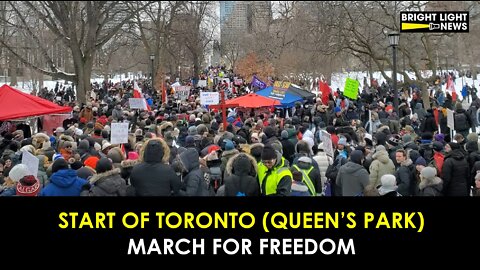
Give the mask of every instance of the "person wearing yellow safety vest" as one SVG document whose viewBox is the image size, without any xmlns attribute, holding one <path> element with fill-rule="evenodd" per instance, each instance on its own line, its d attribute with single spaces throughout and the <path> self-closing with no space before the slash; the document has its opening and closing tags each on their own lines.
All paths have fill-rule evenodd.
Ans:
<svg viewBox="0 0 480 270">
<path fill-rule="evenodd" d="M 289 166 L 288 162 L 280 153 L 276 151 L 270 146 L 265 146 L 262 152 L 262 160 L 258 165 L 258 175 L 257 175 L 261 189 L 261 194 L 264 196 L 289 196 L 290 194 L 292 183 L 292 174 L 288 166 Z"/>
<path fill-rule="evenodd" d="M 300 172 L 302 175 L 302 181 L 308 188 L 310 196 L 320 196 L 323 190 L 322 187 L 321 177 L 319 172 L 317 168 L 313 164 L 312 158 L 304 156 L 299 158 L 296 165 L 295 163 L 291 168 L 292 173 L 296 171 Z"/>
</svg>

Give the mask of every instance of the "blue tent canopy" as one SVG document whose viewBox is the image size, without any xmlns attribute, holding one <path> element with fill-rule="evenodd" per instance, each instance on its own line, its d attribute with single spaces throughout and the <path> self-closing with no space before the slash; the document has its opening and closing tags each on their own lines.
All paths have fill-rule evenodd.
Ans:
<svg viewBox="0 0 480 270">
<path fill-rule="evenodd" d="M 278 107 L 287 108 L 294 107 L 296 101 L 302 102 L 303 98 L 299 96 L 286 92 L 285 96 L 281 101 L 280 99 L 281 105 L 279 106 L 275 106 Z M 256 92 L 256 94 L 266 97 L 270 97 L 269 96 L 273 89 L 273 86 L 271 86 Z"/>
</svg>

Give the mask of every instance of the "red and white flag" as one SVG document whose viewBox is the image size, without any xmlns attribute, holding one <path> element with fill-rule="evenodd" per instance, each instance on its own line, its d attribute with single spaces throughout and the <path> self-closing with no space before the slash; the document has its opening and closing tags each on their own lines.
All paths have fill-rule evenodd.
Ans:
<svg viewBox="0 0 480 270">
<path fill-rule="evenodd" d="M 133 97 L 136 98 L 142 98 L 146 108 L 147 108 L 148 111 L 151 111 L 151 109 L 149 105 L 147 103 L 145 98 L 138 85 L 136 81 L 134 81 L 134 88 Z"/>
<path fill-rule="evenodd" d="M 446 85 L 446 90 L 451 92 L 455 92 L 455 86 L 453 82 L 452 78 L 449 74 L 448 77 Z"/>
<path fill-rule="evenodd" d="M 456 102 L 457 96 L 456 89 L 455 91 L 455 86 L 453 82 L 451 75 L 448 75 L 446 86 L 446 90 L 451 92 L 453 102 Z"/>
</svg>

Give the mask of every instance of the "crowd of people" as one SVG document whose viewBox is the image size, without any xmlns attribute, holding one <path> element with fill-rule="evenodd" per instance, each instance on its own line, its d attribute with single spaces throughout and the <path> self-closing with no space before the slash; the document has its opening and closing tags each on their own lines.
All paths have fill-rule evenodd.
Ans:
<svg viewBox="0 0 480 270">
<path fill-rule="evenodd" d="M 168 102 L 162 102 L 162 94 L 153 89 L 147 79 L 137 81 L 149 105 L 150 110 L 129 109 L 128 98 L 133 97 L 134 82 L 92 84 L 93 95 L 86 104 L 77 104 L 73 92 L 60 85 L 54 95 L 61 97 L 57 101 L 73 106 L 73 113 L 49 136 L 46 131 L 31 134 L 27 125 L 4 120 L 0 126 L 0 196 L 464 196 L 477 195 L 480 188 L 480 158 L 477 114 L 480 104 L 476 91 L 466 111 L 466 104 L 438 88 L 431 91 L 428 105 L 417 88 L 407 88 L 401 91 L 398 113 L 393 107 L 393 97 L 388 84 L 364 86 L 357 100 L 348 99 L 338 90 L 330 95 L 327 103 L 323 103 L 321 97 L 296 103 L 292 109 L 242 110 L 228 109 L 227 126 L 223 126 L 221 112 L 200 106 L 199 92 L 204 90 L 215 91 L 228 88 L 230 97 L 242 95 L 250 91 L 247 82 L 234 86 L 221 79 L 203 88 L 193 87 L 188 98 L 181 101 L 175 99 L 173 91 L 168 91 Z M 118 146 L 111 143 L 111 124 L 123 122 L 129 123 L 129 142 Z M 32 169 L 21 162 L 27 151 L 38 159 L 38 173 L 32 176 Z M 447 123 L 447 109 L 454 110 L 455 132 L 453 138 Z M 222 68 L 208 67 L 203 76 L 224 72 Z M 330 136 L 326 137 L 322 131 L 326 131 Z"/>
</svg>

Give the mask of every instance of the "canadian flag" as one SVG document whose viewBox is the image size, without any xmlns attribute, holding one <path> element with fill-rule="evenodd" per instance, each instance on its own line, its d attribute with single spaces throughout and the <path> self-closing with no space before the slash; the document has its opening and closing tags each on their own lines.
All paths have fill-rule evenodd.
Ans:
<svg viewBox="0 0 480 270">
<path fill-rule="evenodd" d="M 147 104 L 146 100 L 143 95 L 136 81 L 134 81 L 134 88 L 133 97 L 136 98 L 142 98 L 146 108 L 147 108 L 148 111 L 151 111 L 151 109 L 149 105 Z"/>
<path fill-rule="evenodd" d="M 448 77 L 446 85 L 446 90 L 451 92 L 453 102 L 455 102 L 457 98 L 457 96 L 454 83 L 453 82 L 451 75 L 448 75 Z"/>
<path fill-rule="evenodd" d="M 332 92 L 332 90 L 328 84 L 324 81 L 323 80 L 319 80 L 319 89 L 322 93 L 322 102 L 324 105 L 328 105 L 329 100 L 329 96 Z"/>
</svg>

